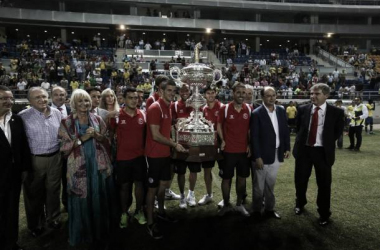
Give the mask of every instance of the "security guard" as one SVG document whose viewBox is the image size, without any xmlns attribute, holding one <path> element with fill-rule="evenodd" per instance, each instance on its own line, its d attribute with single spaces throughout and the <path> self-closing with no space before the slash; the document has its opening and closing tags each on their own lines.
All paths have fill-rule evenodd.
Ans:
<svg viewBox="0 0 380 250">
<path fill-rule="evenodd" d="M 366 106 L 367 105 L 362 104 L 362 101 L 360 97 L 355 97 L 353 101 L 353 108 L 351 112 L 350 111 L 349 116 L 351 120 L 349 126 L 349 131 L 350 145 L 347 149 L 356 151 L 360 151 L 360 147 L 362 142 L 362 133 L 364 121 L 368 116 L 368 110 Z M 355 144 L 355 136 L 357 140 L 356 145 Z"/>
</svg>

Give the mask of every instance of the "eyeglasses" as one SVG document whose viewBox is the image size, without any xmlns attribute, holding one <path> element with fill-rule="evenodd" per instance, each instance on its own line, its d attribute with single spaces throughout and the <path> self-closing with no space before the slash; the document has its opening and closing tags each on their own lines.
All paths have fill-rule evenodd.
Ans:
<svg viewBox="0 0 380 250">
<path fill-rule="evenodd" d="M 14 102 L 15 100 L 15 98 L 11 97 L 0 97 L 0 101 L 5 101 L 3 102 L 8 101 Z"/>
</svg>

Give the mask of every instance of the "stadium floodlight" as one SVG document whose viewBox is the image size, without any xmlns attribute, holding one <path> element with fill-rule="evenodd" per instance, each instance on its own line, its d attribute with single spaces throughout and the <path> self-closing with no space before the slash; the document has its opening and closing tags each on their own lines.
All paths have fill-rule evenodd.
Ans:
<svg viewBox="0 0 380 250">
<path fill-rule="evenodd" d="M 120 25 L 120 29 L 123 30 L 125 30 L 125 25 Z"/>
<path fill-rule="evenodd" d="M 212 29 L 210 28 L 206 28 L 206 33 L 211 33 Z"/>
<path fill-rule="evenodd" d="M 327 37 L 330 38 L 333 34 L 334 33 L 327 33 Z"/>
</svg>

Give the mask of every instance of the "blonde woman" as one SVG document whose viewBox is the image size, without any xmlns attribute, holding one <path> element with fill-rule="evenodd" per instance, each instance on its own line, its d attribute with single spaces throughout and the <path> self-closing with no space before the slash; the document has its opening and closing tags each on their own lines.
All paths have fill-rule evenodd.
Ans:
<svg viewBox="0 0 380 250">
<path fill-rule="evenodd" d="M 115 93 L 112 89 L 108 88 L 101 93 L 101 98 L 99 107 L 108 111 L 109 112 L 105 121 L 108 127 L 110 125 L 109 122 L 111 118 L 116 118 L 119 114 L 120 107 L 118 103 L 116 94 Z M 114 164 L 114 162 L 116 158 L 116 137 L 109 134 L 106 136 L 111 137 L 111 160 Z"/>
<path fill-rule="evenodd" d="M 118 113 L 120 108 L 118 103 L 117 101 L 117 97 L 115 93 L 112 89 L 108 88 L 104 90 L 101 95 L 101 100 L 100 105 L 99 107 L 106 110 L 110 112 L 114 112 Z"/>
<path fill-rule="evenodd" d="M 111 200 L 110 193 L 110 189 L 112 185 L 111 172 L 111 164 L 107 149 L 106 126 L 101 117 L 90 112 L 91 108 L 91 97 L 85 90 L 77 89 L 72 93 L 70 104 L 72 110 L 70 115 L 62 120 L 59 132 L 60 138 L 62 139 L 61 150 L 68 159 L 67 172 L 68 207 L 69 219 L 69 242 L 72 247 L 83 242 L 97 244 L 106 244 L 109 236 L 110 226 L 111 209 L 109 205 Z"/>
</svg>

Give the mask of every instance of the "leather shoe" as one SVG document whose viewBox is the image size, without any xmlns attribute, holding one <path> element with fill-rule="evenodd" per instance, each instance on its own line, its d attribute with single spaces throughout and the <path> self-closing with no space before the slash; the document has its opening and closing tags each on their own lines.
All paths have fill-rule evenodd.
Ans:
<svg viewBox="0 0 380 250">
<path fill-rule="evenodd" d="M 44 228 L 35 228 L 37 229 L 30 230 L 31 235 L 36 238 L 40 236 L 44 231 Z"/>
<path fill-rule="evenodd" d="M 328 225 L 330 223 L 329 219 L 320 218 L 319 221 L 319 225 L 323 227 Z"/>
<path fill-rule="evenodd" d="M 294 211 L 296 215 L 301 215 L 302 214 L 304 210 L 303 207 L 296 207 L 295 206 Z"/>
<path fill-rule="evenodd" d="M 281 218 L 280 214 L 275 211 L 265 211 L 265 217 L 278 219 L 282 219 Z"/>
<path fill-rule="evenodd" d="M 53 229 L 60 229 L 61 227 L 61 223 L 57 221 L 52 221 L 54 222 L 49 223 L 49 227 Z"/>
</svg>

